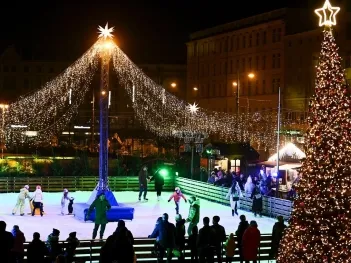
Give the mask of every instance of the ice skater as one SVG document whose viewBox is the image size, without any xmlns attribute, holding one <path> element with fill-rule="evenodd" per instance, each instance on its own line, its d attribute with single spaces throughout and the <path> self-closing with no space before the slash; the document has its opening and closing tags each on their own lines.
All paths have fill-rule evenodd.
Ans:
<svg viewBox="0 0 351 263">
<path fill-rule="evenodd" d="M 103 235 L 106 227 L 106 225 L 108 222 L 106 213 L 111 207 L 110 203 L 106 200 L 105 193 L 100 193 L 91 205 L 86 216 L 86 221 L 89 220 L 91 212 L 95 209 L 95 223 L 92 236 L 92 240 L 96 238 L 99 227 L 100 227 L 100 239 L 103 239 Z"/>
<path fill-rule="evenodd" d="M 36 209 L 40 209 L 40 215 L 43 216 L 43 195 L 40 184 L 36 187 L 36 191 L 35 191 L 33 196 L 31 200 L 33 201 L 33 205 L 32 216 L 34 216 L 35 212 Z"/>
<path fill-rule="evenodd" d="M 155 182 L 155 188 L 157 196 L 157 200 L 160 201 L 161 196 L 163 188 L 164 182 L 164 177 L 159 173 L 160 169 L 158 169 L 151 179 L 148 181 L 150 182 L 154 180 Z"/>
<path fill-rule="evenodd" d="M 176 206 L 175 211 L 176 209 L 176 214 L 179 214 L 179 206 L 180 198 L 183 198 L 186 203 L 187 201 L 186 197 L 182 194 L 182 193 L 179 187 L 177 187 L 176 186 L 175 191 L 171 196 L 168 201 L 169 203 L 173 198 L 174 200 L 174 202 Z"/>
<path fill-rule="evenodd" d="M 232 216 L 236 215 L 234 214 L 238 215 L 237 208 L 238 210 L 238 204 L 240 197 L 242 197 L 241 189 L 240 188 L 239 184 L 235 179 L 234 181 L 228 192 L 226 196 L 227 199 L 230 198 L 230 204 L 232 211 Z M 240 206 L 240 203 L 239 204 Z"/>
<path fill-rule="evenodd" d="M 66 206 L 66 201 L 70 201 L 71 199 L 70 195 L 69 197 L 69 193 L 68 189 L 64 188 L 66 189 L 63 189 L 63 195 L 61 199 L 61 215 L 64 215 L 64 211 Z"/>
<path fill-rule="evenodd" d="M 69 215 L 73 214 L 73 207 L 74 197 L 71 197 L 70 201 L 69 199 L 68 209 L 68 213 Z"/>
<path fill-rule="evenodd" d="M 15 215 L 17 211 L 18 207 L 20 210 L 20 215 L 22 216 L 24 215 L 25 199 L 30 199 L 29 190 L 29 185 L 25 185 L 20 191 L 19 196 L 18 194 L 17 202 L 12 212 L 12 215 Z"/>
<path fill-rule="evenodd" d="M 148 175 L 148 170 L 147 166 L 145 166 L 140 170 L 139 175 L 139 196 L 138 200 L 141 201 L 141 197 L 143 193 L 143 197 L 144 201 L 148 201 L 147 197 L 146 199 L 147 191 L 147 185 L 150 178 Z"/>
</svg>

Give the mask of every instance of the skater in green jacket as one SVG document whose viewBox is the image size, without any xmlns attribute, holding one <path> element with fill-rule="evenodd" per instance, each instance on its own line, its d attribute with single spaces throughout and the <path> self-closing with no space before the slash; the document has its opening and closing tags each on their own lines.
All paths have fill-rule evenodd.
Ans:
<svg viewBox="0 0 351 263">
<path fill-rule="evenodd" d="M 186 222 L 189 222 L 188 230 L 187 231 L 189 236 L 190 236 L 192 232 L 192 229 L 195 225 L 196 227 L 199 222 L 200 214 L 200 200 L 198 199 L 194 196 L 191 196 L 189 200 L 190 205 L 188 218 L 187 218 Z"/>
<path fill-rule="evenodd" d="M 90 216 L 90 214 L 94 209 L 95 207 L 95 224 L 93 232 L 92 239 L 95 239 L 97 235 L 97 232 L 100 226 L 100 239 L 102 239 L 106 226 L 108 222 L 106 213 L 111 207 L 110 203 L 107 201 L 104 193 L 101 193 L 94 201 L 91 205 L 86 216 L 86 220 L 88 220 Z"/>
</svg>

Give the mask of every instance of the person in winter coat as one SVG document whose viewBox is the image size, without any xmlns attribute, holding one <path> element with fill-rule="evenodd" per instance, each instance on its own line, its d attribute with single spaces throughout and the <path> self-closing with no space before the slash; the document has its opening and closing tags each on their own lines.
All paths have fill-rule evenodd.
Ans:
<svg viewBox="0 0 351 263">
<path fill-rule="evenodd" d="M 237 209 L 238 207 L 239 198 L 242 196 L 241 191 L 241 190 L 238 183 L 234 180 L 234 181 L 231 187 L 230 187 L 228 192 L 226 196 L 227 200 L 228 198 L 230 199 L 230 203 L 232 211 L 232 216 L 234 216 L 234 214 L 238 215 Z"/>
<path fill-rule="evenodd" d="M 76 232 L 71 232 L 66 240 L 67 244 L 66 250 L 64 255 L 65 255 L 67 263 L 71 263 L 74 261 L 74 257 L 77 246 L 78 247 L 80 243 L 76 236 Z"/>
<path fill-rule="evenodd" d="M 159 236 L 157 236 L 154 244 L 154 251 L 153 249 L 152 254 L 157 255 L 159 254 L 159 247 L 160 249 L 159 240 Z M 158 227 L 158 223 L 159 225 L 162 221 L 162 217 L 159 217 L 156 222 L 154 229 L 155 229 Z"/>
<path fill-rule="evenodd" d="M 199 223 L 200 213 L 200 200 L 199 200 L 194 196 L 192 196 L 189 200 L 190 205 L 188 218 L 186 220 L 189 224 L 187 232 L 189 236 L 192 232 L 192 228 L 198 224 Z"/>
<path fill-rule="evenodd" d="M 177 258 L 178 257 L 182 262 L 184 259 L 184 252 L 183 254 L 185 247 L 185 232 L 186 234 L 185 227 L 185 219 L 182 219 L 182 216 L 179 214 L 177 214 L 175 218 L 176 222 L 175 235 L 175 246 L 178 252 Z"/>
<path fill-rule="evenodd" d="M 40 234 L 37 232 L 36 231 L 33 235 L 33 239 L 31 243 L 30 242 L 27 248 L 27 262 L 30 263 L 45 263 L 45 256 L 48 255 L 49 252 L 44 242 L 40 240 Z"/>
<path fill-rule="evenodd" d="M 248 197 L 250 197 L 255 188 L 255 184 L 253 182 L 251 175 L 248 176 L 250 177 L 248 177 L 244 187 L 245 192 L 245 196 Z"/>
<path fill-rule="evenodd" d="M 169 203 L 173 198 L 176 206 L 175 211 L 176 209 L 176 214 L 179 214 L 179 206 L 180 198 L 183 198 L 186 203 L 187 201 L 186 197 L 181 193 L 183 192 L 181 192 L 179 187 L 177 187 L 176 186 L 175 191 L 168 200 Z"/>
<path fill-rule="evenodd" d="M 160 201 L 160 199 L 164 183 L 164 177 L 160 174 L 159 170 L 161 169 L 158 169 L 151 179 L 148 181 L 150 182 L 154 180 L 155 182 L 155 189 L 157 196 L 157 200 Z"/>
<path fill-rule="evenodd" d="M 262 217 L 262 209 L 263 204 L 262 197 L 259 186 L 257 185 L 254 190 L 251 196 L 252 200 L 253 198 L 252 206 L 252 210 L 254 214 L 255 218 L 259 213 L 260 217 Z"/>
<path fill-rule="evenodd" d="M 162 217 L 162 221 L 158 224 L 155 227 L 155 228 L 149 238 L 159 238 L 159 259 L 158 257 L 159 262 L 162 262 L 166 251 L 167 253 L 167 262 L 171 262 L 172 258 L 172 250 L 175 246 L 175 225 L 169 222 L 168 221 L 169 218 L 167 213 L 164 213 Z"/>
<path fill-rule="evenodd" d="M 220 263 L 222 262 L 222 243 L 226 241 L 226 234 L 225 230 L 223 226 L 219 225 L 220 217 L 218 216 L 214 216 L 212 221 L 213 225 L 210 227 L 213 229 L 214 233 L 214 244 L 215 252 L 217 256 L 217 261 Z"/>
<path fill-rule="evenodd" d="M 12 230 L 12 234 L 14 238 L 14 243 L 11 253 L 12 262 L 21 263 L 23 262 L 24 258 L 24 244 L 26 240 L 24 235 L 22 231 L 21 232 L 18 225 L 15 225 Z"/>
<path fill-rule="evenodd" d="M 66 214 L 64 212 L 66 206 L 66 202 L 71 200 L 71 196 L 70 198 L 68 189 L 64 189 L 63 192 L 63 194 L 61 200 L 61 215 L 62 215 Z"/>
<path fill-rule="evenodd" d="M 13 247 L 14 243 L 14 239 L 12 234 L 11 233 L 6 231 L 6 224 L 4 221 L 0 221 L 0 254 L 1 258 L 0 262 L 3 263 L 9 263 L 10 261 L 11 251 Z"/>
<path fill-rule="evenodd" d="M 92 240 L 96 238 L 99 227 L 100 227 L 100 239 L 103 239 L 103 235 L 106 227 L 106 225 L 108 222 L 106 213 L 111 207 L 110 203 L 107 201 L 104 193 L 100 193 L 94 201 L 90 206 L 88 212 L 86 216 L 87 221 L 90 217 L 91 212 L 95 209 L 95 223 L 92 236 Z"/>
<path fill-rule="evenodd" d="M 245 261 L 253 260 L 253 263 L 257 263 L 257 259 L 258 251 L 260 243 L 260 232 L 258 229 L 257 222 L 255 221 L 251 221 L 249 226 L 244 233 L 242 241 L 243 251 L 243 257 Z"/>
<path fill-rule="evenodd" d="M 282 216 L 278 216 L 277 218 L 278 222 L 275 223 L 273 227 L 272 234 L 272 238 L 270 256 L 275 259 L 276 259 L 278 255 L 278 250 L 280 242 L 283 237 L 284 231 L 287 227 L 284 223 L 284 220 Z"/>
<path fill-rule="evenodd" d="M 12 212 L 12 215 L 15 215 L 19 207 L 20 211 L 20 215 L 22 216 L 24 215 L 25 199 L 30 199 L 29 191 L 29 187 L 30 186 L 26 185 L 20 190 L 19 196 L 18 194 L 17 202 Z"/>
<path fill-rule="evenodd" d="M 148 201 L 147 197 L 146 199 L 147 192 L 147 188 L 148 180 L 150 179 L 148 175 L 148 171 L 147 166 L 145 166 L 140 170 L 139 175 L 139 199 L 137 200 L 141 201 L 141 197 L 143 193 L 143 195 L 144 201 Z"/>
<path fill-rule="evenodd" d="M 215 237 L 215 233 L 213 229 L 208 225 L 210 221 L 208 217 L 204 217 L 203 220 L 203 228 L 200 229 L 197 241 L 197 246 L 199 253 L 199 260 L 201 263 L 206 262 L 210 263 L 213 262 L 214 255 Z"/>
<path fill-rule="evenodd" d="M 42 187 L 38 185 L 36 188 L 36 190 L 33 195 L 32 197 L 33 205 L 32 216 L 34 216 L 35 212 L 36 209 L 40 209 L 40 215 L 43 216 L 43 194 L 41 188 Z"/>
<path fill-rule="evenodd" d="M 226 263 L 231 263 L 235 254 L 236 245 L 235 242 L 234 235 L 235 234 L 231 233 L 225 243 L 224 248 L 225 246 L 226 256 Z"/>
<path fill-rule="evenodd" d="M 188 246 L 190 250 L 191 254 L 191 261 L 192 263 L 194 262 L 198 263 L 198 251 L 197 246 L 198 232 L 198 228 L 199 227 L 195 226 L 192 228 L 192 232 L 188 239 Z"/>
<path fill-rule="evenodd" d="M 238 228 L 236 232 L 237 240 L 237 246 L 239 250 L 239 254 L 240 260 L 241 263 L 243 262 L 243 257 L 242 242 L 242 238 L 244 234 L 244 233 L 249 226 L 249 224 L 247 220 L 246 219 L 245 215 L 241 215 L 240 218 L 240 222 Z"/>
<path fill-rule="evenodd" d="M 46 245 L 49 251 L 49 254 L 51 261 L 55 261 L 56 257 L 61 254 L 62 254 L 62 248 L 60 244 L 59 243 L 59 239 L 60 231 L 56 229 L 53 229 L 53 231 L 48 237 L 46 243 Z"/>
</svg>

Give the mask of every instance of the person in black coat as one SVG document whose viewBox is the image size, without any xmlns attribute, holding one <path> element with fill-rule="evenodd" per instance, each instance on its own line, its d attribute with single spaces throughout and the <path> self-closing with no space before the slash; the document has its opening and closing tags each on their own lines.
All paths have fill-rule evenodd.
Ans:
<svg viewBox="0 0 351 263">
<path fill-rule="evenodd" d="M 36 231 L 33 235 L 33 239 L 31 243 L 29 243 L 27 250 L 27 262 L 30 263 L 45 263 L 45 256 L 49 254 L 48 248 L 47 248 L 45 243 L 44 242 L 40 240 L 40 234 L 37 232 Z"/>
<path fill-rule="evenodd" d="M 243 257 L 242 242 L 242 238 L 244 234 L 244 233 L 249 226 L 249 224 L 247 220 L 246 219 L 245 215 L 241 215 L 240 218 L 240 222 L 238 228 L 236 232 L 237 240 L 237 246 L 239 250 L 239 254 L 240 260 L 241 263 L 243 262 Z"/>
<path fill-rule="evenodd" d="M 217 261 L 220 263 L 222 262 L 222 243 L 226 241 L 226 234 L 225 230 L 223 226 L 219 225 L 220 217 L 218 216 L 214 216 L 212 221 L 213 225 L 210 227 L 213 229 L 215 236 L 215 242 L 214 244 L 215 248 L 215 252 L 217 256 Z"/>
<path fill-rule="evenodd" d="M 4 221 L 0 221 L 0 249 L 1 261 L 2 263 L 6 263 L 10 262 L 10 256 L 12 247 L 13 249 L 14 242 L 14 238 L 12 234 L 12 233 L 6 231 L 6 224 Z"/>
<path fill-rule="evenodd" d="M 201 263 L 204 262 L 213 262 L 214 260 L 214 254 L 215 236 L 215 232 L 209 225 L 210 220 L 208 217 L 204 217 L 203 220 L 203 228 L 200 229 L 197 241 L 197 246 L 199 253 L 199 259 Z"/>
<path fill-rule="evenodd" d="M 273 227 L 272 234 L 272 238 L 270 256 L 275 259 L 276 259 L 278 255 L 278 251 L 279 245 L 284 233 L 284 230 L 288 227 L 284 224 L 284 220 L 282 216 L 278 216 L 277 218 L 278 222 L 275 223 Z"/>
<path fill-rule="evenodd" d="M 147 197 L 146 199 L 147 192 L 147 188 L 148 180 L 150 179 L 148 175 L 148 171 L 147 166 L 145 166 L 140 170 L 139 175 L 139 190 L 140 188 L 139 195 L 139 201 L 141 201 L 141 197 L 143 193 L 143 195 L 144 201 L 148 201 Z"/>
<path fill-rule="evenodd" d="M 163 258 L 165 254 L 166 251 L 167 253 L 167 262 L 170 262 L 172 259 L 172 250 L 175 246 L 175 227 L 173 223 L 168 222 L 169 217 L 167 213 L 165 213 L 162 217 L 162 221 L 157 224 L 156 224 L 155 228 L 149 238 L 157 238 L 159 243 L 158 263 L 159 262 L 163 262 Z"/>
<path fill-rule="evenodd" d="M 164 183 L 164 179 L 162 175 L 159 173 L 160 169 L 159 168 L 150 180 L 150 182 L 154 180 L 155 182 L 155 188 L 157 195 L 157 200 L 160 201 L 160 197 L 161 195 Z"/>
<path fill-rule="evenodd" d="M 183 217 L 179 214 L 177 214 L 175 218 L 176 219 L 175 238 L 175 246 L 177 249 L 179 253 L 179 255 L 177 255 L 181 263 L 184 259 L 184 254 L 183 254 L 185 247 L 185 232 L 186 234 L 185 225 L 186 220 L 181 218 Z"/>
<path fill-rule="evenodd" d="M 260 189 L 261 188 L 257 185 L 256 184 L 254 191 L 252 193 L 251 197 L 253 200 L 252 206 L 252 210 L 253 212 L 255 217 L 259 214 L 261 218 L 262 216 L 262 208 L 263 204 L 262 195 Z"/>
</svg>

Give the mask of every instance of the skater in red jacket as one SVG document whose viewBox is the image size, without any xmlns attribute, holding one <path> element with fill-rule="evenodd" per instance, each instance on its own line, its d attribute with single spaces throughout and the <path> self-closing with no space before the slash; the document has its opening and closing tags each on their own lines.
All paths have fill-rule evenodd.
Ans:
<svg viewBox="0 0 351 263">
<path fill-rule="evenodd" d="M 187 201 L 186 197 L 182 194 L 179 187 L 177 187 L 176 186 L 175 191 L 171 196 L 168 201 L 169 203 L 173 198 L 176 206 L 175 211 L 176 209 L 176 214 L 179 214 L 179 206 L 180 198 L 183 198 L 187 203 Z"/>
</svg>

